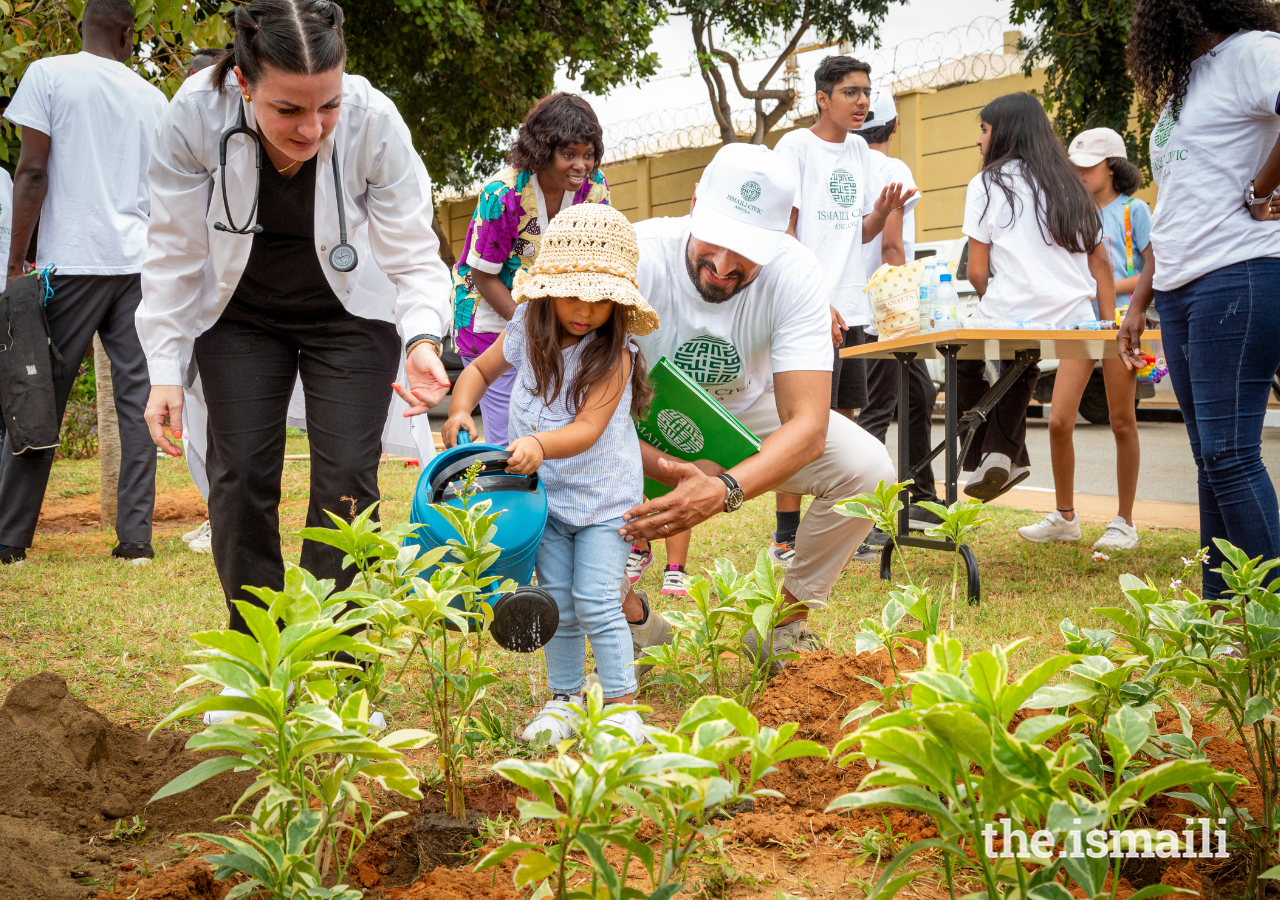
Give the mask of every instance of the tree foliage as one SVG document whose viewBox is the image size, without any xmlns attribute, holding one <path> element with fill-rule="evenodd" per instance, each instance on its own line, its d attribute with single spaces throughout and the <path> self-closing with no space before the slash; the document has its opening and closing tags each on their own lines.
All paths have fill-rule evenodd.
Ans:
<svg viewBox="0 0 1280 900">
<path fill-rule="evenodd" d="M 435 181 L 460 186 L 491 173 L 500 164 L 515 129 L 533 104 L 553 89 L 556 70 L 563 64 L 571 77 L 582 76 L 585 90 L 597 94 L 628 81 L 654 74 L 659 59 L 649 49 L 652 28 L 661 20 L 662 10 L 640 0 L 363 0 L 345 20 L 350 70 L 364 75 L 396 102 Z"/>
<path fill-rule="evenodd" d="M 1028 76 L 1037 66 L 1045 66 L 1046 85 L 1041 97 L 1064 141 L 1087 128 L 1109 127 L 1124 135 L 1131 159 L 1139 161 L 1144 172 L 1150 173 L 1148 141 L 1156 116 L 1143 106 L 1134 111 L 1135 87 L 1126 67 L 1125 53 L 1131 19 L 1138 0 L 1012 0 L 1011 21 L 1016 24 L 1033 24 L 1037 29 L 1035 37 L 1023 39 L 1019 47 L 1026 53 L 1024 69 Z"/>
<path fill-rule="evenodd" d="M 732 96 L 721 66 L 726 67 L 738 95 L 754 103 L 755 127 L 749 143 L 763 143 L 764 137 L 796 105 L 800 92 L 789 87 L 768 86 L 805 36 L 812 33 L 824 41 L 862 43 L 875 40 L 877 28 L 894 0 L 781 0 L 772 3 L 759 0 L 667 0 L 671 14 L 689 18 L 699 66 L 724 144 L 738 141 L 732 118 Z M 751 88 L 744 82 L 741 71 L 743 52 L 731 53 L 726 46 L 741 48 L 750 54 L 776 47 L 775 39 L 779 34 L 786 41 L 761 79 Z"/>
<path fill-rule="evenodd" d="M 135 71 L 172 97 L 184 79 L 191 48 L 222 46 L 231 39 L 230 32 L 220 13 L 230 9 L 231 3 L 220 0 L 131 0 L 135 13 L 135 54 L 131 62 Z M 0 0 L 0 92 L 11 97 L 27 67 L 37 59 L 78 52 L 82 43 L 75 27 L 83 12 L 86 0 Z M 19 141 L 17 129 L 6 121 L 0 128 L 0 161 L 16 163 Z"/>
</svg>

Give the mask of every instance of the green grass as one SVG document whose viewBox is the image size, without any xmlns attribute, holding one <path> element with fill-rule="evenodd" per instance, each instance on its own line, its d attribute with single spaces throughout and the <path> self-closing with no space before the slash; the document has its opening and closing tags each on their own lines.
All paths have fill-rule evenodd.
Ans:
<svg viewBox="0 0 1280 900">
<path fill-rule="evenodd" d="M 188 552 L 180 536 L 192 526 L 159 524 L 154 537 L 156 559 L 150 566 L 129 566 L 108 557 L 115 538 L 107 533 L 38 535 L 25 567 L 0 567 L 0 691 L 36 672 L 51 668 L 63 674 L 76 694 L 115 720 L 151 725 L 175 706 L 174 688 L 184 680 L 183 657 L 193 646 L 186 636 L 194 631 L 225 627 L 226 611 L 211 556 Z M 1014 528 L 1038 520 L 1040 514 L 992 507 L 994 521 L 982 527 L 972 541 L 982 575 L 983 603 L 977 608 L 955 605 L 955 633 L 969 649 L 1027 639 L 1014 664 L 1024 668 L 1060 649 L 1058 623 L 1067 616 L 1080 625 L 1104 625 L 1089 608 L 1121 602 L 1117 576 L 1128 571 L 1164 584 L 1183 573 L 1180 558 L 1195 553 L 1198 535 L 1183 530 L 1145 531 L 1139 550 L 1114 556 L 1110 562 L 1094 562 L 1090 546 L 1103 529 L 1086 527 L 1080 544 L 1031 545 L 1015 538 Z M 694 532 L 689 571 L 709 567 L 717 556 L 728 557 L 742 570 L 750 567 L 773 526 L 772 498 L 756 498 L 734 515 L 720 515 Z M 812 615 L 812 627 L 836 650 L 851 650 L 860 619 L 878 614 L 890 585 L 879 578 L 878 566 L 854 562 L 842 573 L 827 608 Z M 543 685 L 541 656 L 521 657 L 496 650 L 494 657 L 506 676 L 493 697 L 504 704 L 503 718 L 513 726 L 523 719 Z M 419 469 L 388 461 L 380 467 L 384 521 L 404 521 Z M 285 462 L 281 530 L 294 533 L 303 525 L 308 495 L 308 463 Z M 91 493 L 97 489 L 97 460 L 56 462 L 48 492 L 52 500 Z M 949 592 L 953 560 L 947 555 L 910 549 L 906 557 L 914 577 Z M 156 478 L 159 492 L 193 489 L 183 460 L 161 460 Z M 403 719 L 418 719 L 411 667 L 409 689 L 387 711 Z M 656 561 L 641 585 L 657 598 L 665 553 L 658 543 Z M 283 538 L 286 558 L 297 559 L 300 541 L 290 533 Z M 306 453 L 305 437 L 291 436 L 288 453 Z"/>
</svg>

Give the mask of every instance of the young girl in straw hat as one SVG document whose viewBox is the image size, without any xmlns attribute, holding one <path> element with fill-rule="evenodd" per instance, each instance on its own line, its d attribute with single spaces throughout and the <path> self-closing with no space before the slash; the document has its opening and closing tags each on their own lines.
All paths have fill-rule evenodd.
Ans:
<svg viewBox="0 0 1280 900">
<path fill-rule="evenodd" d="M 635 285 L 638 250 L 634 230 L 623 215 L 607 205 L 585 204 L 560 212 L 547 229 L 533 267 L 517 275 L 512 295 L 517 307 L 502 336 L 458 377 L 443 434 L 446 445 L 454 445 L 460 429 L 476 436 L 476 426 L 469 413 L 494 381 L 513 368 L 517 371 L 510 405 L 508 470 L 523 475 L 537 470 L 547 493 L 550 516 L 537 555 L 537 583 L 555 598 L 561 616 L 556 634 L 544 649 L 551 698 L 521 736 L 527 742 L 547 731 L 553 744 L 573 735 L 576 723 L 570 703 L 580 701 L 585 679 L 585 637 L 589 637 L 606 703 L 630 703 L 636 691 L 631 635 L 621 606 L 621 589 L 630 546 L 619 534 L 625 511 L 643 502 L 640 447 L 632 419 L 651 399 L 643 357 L 630 335 L 647 335 L 658 326 L 658 317 Z M 644 736 L 638 713 L 628 710 L 608 718 L 638 743 Z"/>
</svg>

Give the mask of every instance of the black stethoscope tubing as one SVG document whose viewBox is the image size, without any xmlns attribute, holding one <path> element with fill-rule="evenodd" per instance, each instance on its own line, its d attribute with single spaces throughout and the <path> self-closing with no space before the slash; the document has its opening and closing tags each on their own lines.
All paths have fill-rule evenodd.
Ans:
<svg viewBox="0 0 1280 900">
<path fill-rule="evenodd" d="M 256 130 L 248 127 L 243 101 L 241 102 L 237 124 L 223 133 L 220 139 L 219 158 L 222 198 L 228 224 L 214 222 L 215 230 L 233 234 L 259 234 L 263 227 L 257 224 L 249 225 L 255 216 L 258 204 L 263 153 L 262 141 Z M 227 193 L 226 162 L 228 139 L 237 134 L 246 135 L 256 145 L 255 197 L 244 226 L 237 227 L 230 212 Z M 341 241 L 329 253 L 329 264 L 337 271 L 346 273 L 355 269 L 358 263 L 358 256 L 355 248 L 347 242 L 346 220 L 337 149 L 335 139 L 332 156 L 336 200 Z"/>
</svg>

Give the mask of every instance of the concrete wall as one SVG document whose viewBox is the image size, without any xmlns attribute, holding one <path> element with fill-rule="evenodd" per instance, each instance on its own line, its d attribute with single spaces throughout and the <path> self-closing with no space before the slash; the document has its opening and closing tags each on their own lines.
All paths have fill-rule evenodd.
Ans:
<svg viewBox="0 0 1280 900">
<path fill-rule="evenodd" d="M 976 146 L 979 110 L 995 97 L 1012 92 L 1038 89 L 1044 82 L 1039 71 L 1032 78 L 1016 75 L 936 90 L 912 90 L 896 96 L 900 126 L 890 145 L 890 155 L 904 159 L 912 170 L 923 193 L 916 215 L 916 243 L 961 237 L 966 183 L 980 170 L 980 155 Z M 706 147 L 643 157 L 604 168 L 610 185 L 613 205 L 635 222 L 654 216 L 684 216 L 700 173 L 718 147 Z M 439 202 L 441 223 L 456 255 L 460 254 L 466 227 L 475 207 L 475 198 Z M 1137 194 L 1154 206 L 1155 189 L 1153 184 Z M 775 130 L 765 141 L 772 147 L 783 132 Z"/>
</svg>

